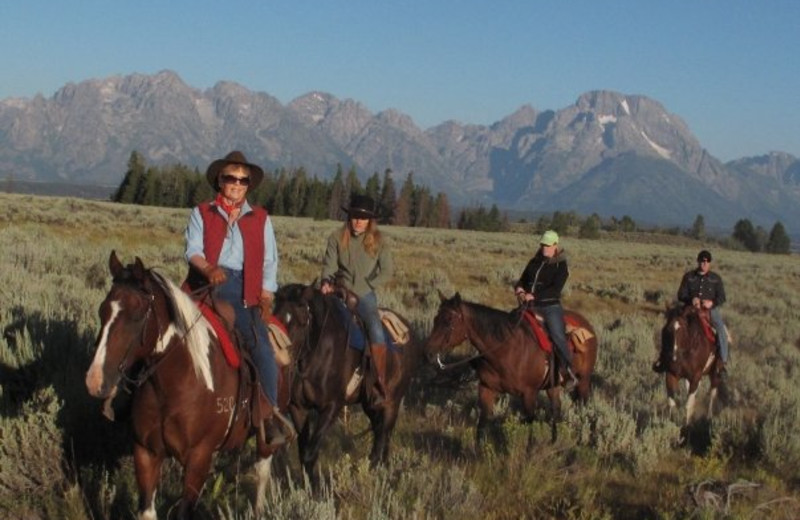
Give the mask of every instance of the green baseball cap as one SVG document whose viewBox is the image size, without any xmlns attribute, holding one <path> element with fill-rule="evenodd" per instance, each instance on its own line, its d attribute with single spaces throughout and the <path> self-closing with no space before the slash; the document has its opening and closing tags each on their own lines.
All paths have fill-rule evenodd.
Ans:
<svg viewBox="0 0 800 520">
<path fill-rule="evenodd" d="M 553 229 L 545 231 L 540 240 L 540 245 L 551 246 L 558 243 L 559 239 L 558 235 Z"/>
</svg>

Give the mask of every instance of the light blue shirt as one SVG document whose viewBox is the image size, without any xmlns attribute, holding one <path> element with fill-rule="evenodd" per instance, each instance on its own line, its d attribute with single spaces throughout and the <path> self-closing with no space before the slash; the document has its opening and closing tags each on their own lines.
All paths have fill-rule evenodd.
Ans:
<svg viewBox="0 0 800 520">
<path fill-rule="evenodd" d="M 229 269 L 242 271 L 244 258 L 243 238 L 237 220 L 232 224 L 228 224 L 219 258 L 218 265 Z M 264 236 L 265 254 L 263 266 L 263 277 L 262 288 L 273 293 L 278 289 L 277 280 L 278 259 L 277 246 L 271 219 L 267 218 L 264 228 Z M 198 206 L 192 210 L 185 233 L 186 247 L 185 255 L 187 262 L 196 254 L 206 259 L 203 244 L 204 223 Z M 251 212 L 252 208 L 245 199 L 241 209 L 240 218 L 247 213 Z M 216 210 L 227 220 L 228 216 L 220 207 L 215 206 Z"/>
</svg>

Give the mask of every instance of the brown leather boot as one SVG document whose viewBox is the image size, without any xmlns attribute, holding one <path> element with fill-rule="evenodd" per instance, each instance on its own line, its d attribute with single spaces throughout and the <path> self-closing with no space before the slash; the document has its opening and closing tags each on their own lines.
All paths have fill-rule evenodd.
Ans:
<svg viewBox="0 0 800 520">
<path fill-rule="evenodd" d="M 386 398 L 386 386 L 385 382 L 386 376 L 387 354 L 387 346 L 383 343 L 370 344 L 370 350 L 374 372 L 376 377 L 378 390 L 381 397 L 379 402 Z"/>
</svg>

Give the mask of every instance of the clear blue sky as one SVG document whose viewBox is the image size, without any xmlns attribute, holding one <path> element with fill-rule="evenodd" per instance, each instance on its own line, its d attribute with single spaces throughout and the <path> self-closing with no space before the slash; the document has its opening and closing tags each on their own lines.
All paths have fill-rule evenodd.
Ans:
<svg viewBox="0 0 800 520">
<path fill-rule="evenodd" d="M 0 98 L 51 96 L 66 83 L 133 73 L 152 74 L 165 69 L 176 71 L 189 86 L 205 89 L 222 80 L 232 80 L 251 90 L 269 93 L 285 103 L 314 89 L 361 102 L 374 113 L 391 107 L 411 116 L 422 129 L 452 119 L 463 123 L 492 124 L 527 103 L 538 110 L 565 108 L 588 90 L 603 89 L 648 96 L 662 103 L 668 111 L 681 117 L 711 154 L 725 161 L 780 149 L 800 158 L 800 3 L 796 0 L 752 1 L 748 0 L 598 1 L 411 0 L 405 1 L 347 0 L 251 0 L 81 0 L 76 1 L 12 0 L 0 2 Z"/>
</svg>

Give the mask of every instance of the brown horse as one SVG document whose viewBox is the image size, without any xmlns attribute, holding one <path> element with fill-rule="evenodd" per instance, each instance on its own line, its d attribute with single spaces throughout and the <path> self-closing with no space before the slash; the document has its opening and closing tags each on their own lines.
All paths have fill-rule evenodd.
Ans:
<svg viewBox="0 0 800 520">
<path fill-rule="evenodd" d="M 190 297 L 156 271 L 145 269 L 138 256 L 133 264 L 124 267 L 112 250 L 109 265 L 113 279 L 111 289 L 98 310 L 101 322 L 94 359 L 86 375 L 86 386 L 92 396 L 102 398 L 112 395 L 121 381 L 134 384 L 132 412 L 134 466 L 139 493 L 138 517 L 147 520 L 157 518 L 155 498 L 163 461 L 171 455 L 183 466 L 183 493 L 177 511 L 177 518 L 190 518 L 195 509 L 215 452 L 240 448 L 255 430 L 251 405 L 256 397 L 265 410 L 270 405 L 261 395 L 242 362 L 241 369 L 233 368 L 224 357 L 218 336 Z M 257 448 L 259 459 L 256 465 L 258 480 L 257 510 L 261 512 L 265 489 L 269 476 L 272 451 L 260 439 Z"/>
<path fill-rule="evenodd" d="M 480 411 L 476 437 L 479 445 L 483 436 L 482 432 L 492 418 L 494 405 L 499 394 L 509 394 L 521 398 L 524 413 L 528 421 L 532 420 L 539 391 L 545 390 L 549 398 L 554 418 L 560 414 L 560 382 L 556 371 L 552 370 L 550 355 L 542 349 L 535 335 L 517 312 L 506 312 L 475 303 L 462 300 L 459 293 L 448 299 L 440 293 L 441 302 L 426 344 L 428 354 L 438 354 L 449 351 L 465 341 L 469 341 L 479 353 L 471 363 L 477 373 L 479 381 L 479 407 Z M 584 401 L 588 398 L 591 386 L 591 377 L 597 358 L 597 338 L 593 328 L 585 318 L 576 312 L 565 311 L 565 318 L 579 325 L 570 335 L 569 345 L 573 352 L 573 367 L 579 381 L 575 389 L 578 400 Z"/>
<path fill-rule="evenodd" d="M 710 381 L 711 389 L 709 401 L 708 417 L 711 417 L 721 378 L 718 364 L 722 362 L 719 358 L 714 340 L 710 337 L 703 323 L 703 311 L 690 306 L 680 304 L 668 308 L 665 314 L 666 322 L 661 331 L 660 368 L 656 370 L 665 372 L 666 387 L 671 409 L 677 408 L 676 395 L 680 379 L 685 379 L 688 383 L 688 396 L 686 406 L 686 425 L 690 424 L 695 409 L 696 395 L 702 376 L 707 375 Z"/>
<path fill-rule="evenodd" d="M 275 297 L 275 316 L 286 325 L 296 353 L 296 366 L 289 409 L 298 432 L 299 457 L 304 470 L 316 488 L 319 484 L 316 465 L 324 437 L 344 406 L 359 403 L 369 419 L 373 438 L 370 460 L 373 466 L 388 460 L 391 436 L 397 419 L 401 402 L 408 388 L 413 370 L 422 358 L 421 348 L 411 334 L 398 348 L 390 348 L 387 354 L 386 391 L 385 399 L 378 403 L 375 377 L 365 362 L 364 355 L 358 350 L 349 346 L 352 333 L 342 315 L 336 295 L 324 295 L 312 285 L 292 284 L 280 288 Z M 363 383 L 349 394 L 347 386 L 355 370 L 360 367 L 364 370 Z M 409 331 L 409 324 L 398 316 Z"/>
</svg>

